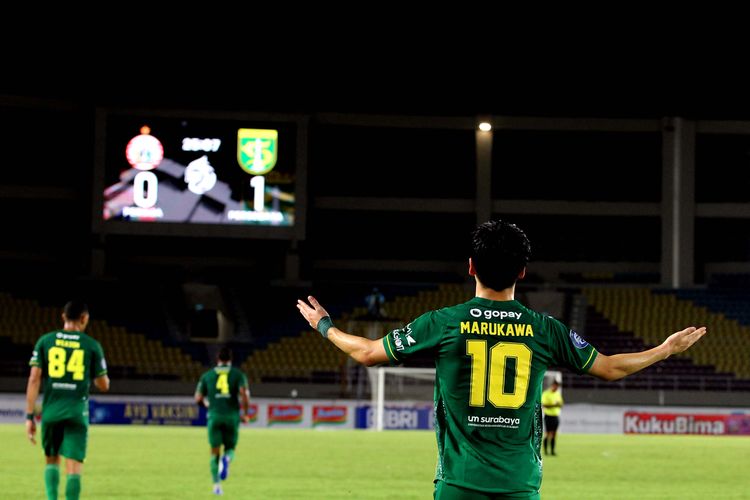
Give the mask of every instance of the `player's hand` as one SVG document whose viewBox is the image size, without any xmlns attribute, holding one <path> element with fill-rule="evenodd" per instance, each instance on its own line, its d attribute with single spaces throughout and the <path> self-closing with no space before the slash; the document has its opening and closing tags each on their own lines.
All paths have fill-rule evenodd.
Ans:
<svg viewBox="0 0 750 500">
<path fill-rule="evenodd" d="M 298 300 L 297 307 L 302 315 L 314 329 L 317 329 L 318 322 L 324 317 L 329 315 L 325 309 L 321 306 L 313 296 L 308 296 L 309 306 L 304 300 Z"/>
<path fill-rule="evenodd" d="M 31 420 L 27 419 L 26 422 L 26 428 L 27 436 L 31 443 L 32 444 L 36 444 L 35 436 L 36 432 L 36 424 L 34 420 Z"/>
<path fill-rule="evenodd" d="M 250 416 L 245 414 L 246 415 L 241 415 L 241 419 L 242 423 L 249 423 L 250 421 Z"/>
<path fill-rule="evenodd" d="M 707 331 L 706 327 L 694 328 L 696 327 L 689 327 L 673 334 L 666 339 L 663 345 L 667 346 L 668 356 L 686 351 L 689 348 L 703 336 Z"/>
</svg>

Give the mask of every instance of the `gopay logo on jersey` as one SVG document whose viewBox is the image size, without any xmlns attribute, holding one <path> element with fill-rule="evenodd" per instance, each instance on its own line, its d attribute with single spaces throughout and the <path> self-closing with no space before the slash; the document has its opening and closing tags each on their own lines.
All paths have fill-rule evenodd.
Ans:
<svg viewBox="0 0 750 500">
<path fill-rule="evenodd" d="M 495 318 L 500 319 L 511 318 L 515 319 L 520 320 L 522 313 L 518 312 L 509 311 L 487 310 L 482 310 L 478 308 L 473 308 L 469 311 L 472 317 L 478 318 L 483 317 L 486 319 L 491 319 Z"/>
</svg>

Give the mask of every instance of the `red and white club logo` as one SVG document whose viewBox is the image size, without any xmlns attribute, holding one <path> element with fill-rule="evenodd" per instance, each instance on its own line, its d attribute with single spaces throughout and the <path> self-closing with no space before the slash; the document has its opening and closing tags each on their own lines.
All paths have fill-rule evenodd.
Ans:
<svg viewBox="0 0 750 500">
<path fill-rule="evenodd" d="M 160 141 L 150 134 L 150 127 L 144 126 L 140 129 L 141 134 L 132 138 L 126 146 L 126 158 L 130 165 L 136 169 L 144 171 L 151 170 L 157 167 L 163 159 L 164 155 L 163 147 Z"/>
</svg>

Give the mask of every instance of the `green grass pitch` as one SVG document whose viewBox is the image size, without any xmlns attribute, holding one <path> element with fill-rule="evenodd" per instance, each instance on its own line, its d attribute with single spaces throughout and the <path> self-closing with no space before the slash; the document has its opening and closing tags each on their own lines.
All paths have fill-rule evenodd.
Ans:
<svg viewBox="0 0 750 500">
<path fill-rule="evenodd" d="M 255 429 L 242 429 L 235 462 L 225 485 L 225 498 L 258 499 L 431 499 L 436 448 L 433 433 L 422 431 L 392 431 L 388 432 Z M 546 499 L 750 499 L 750 437 L 646 436 L 603 435 L 559 435 L 558 456 L 545 459 L 545 473 L 541 496 Z M 208 445 L 204 428 L 128 426 L 91 426 L 88 457 L 83 476 L 83 499 L 212 499 L 208 462 Z M 0 498 L 39 499 L 44 497 L 43 458 L 39 444 L 31 446 L 26 439 L 22 425 L 0 425 L 0 468 L 2 479 Z M 65 486 L 62 473 L 61 492 Z"/>
</svg>

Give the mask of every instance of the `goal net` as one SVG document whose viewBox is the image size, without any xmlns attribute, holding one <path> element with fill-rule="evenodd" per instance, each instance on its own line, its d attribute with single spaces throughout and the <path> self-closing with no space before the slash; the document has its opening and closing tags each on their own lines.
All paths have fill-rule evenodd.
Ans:
<svg viewBox="0 0 750 500">
<path fill-rule="evenodd" d="M 370 428 L 379 431 L 386 429 L 421 428 L 432 428 L 434 392 L 435 368 L 376 367 L 367 369 L 371 387 L 371 397 L 372 419 Z M 544 378 L 543 389 L 547 388 L 554 381 L 562 382 L 562 373 L 558 371 L 547 371 Z M 428 426 L 417 425 L 419 416 L 428 413 Z M 407 418 L 414 422 L 406 422 Z"/>
<path fill-rule="evenodd" d="M 419 413 L 410 410 L 421 409 L 423 413 L 429 412 L 429 426 L 432 427 L 432 413 L 434 394 L 435 368 L 376 367 L 368 369 L 372 390 L 371 389 L 373 415 L 371 428 L 380 431 L 386 428 L 410 428 L 407 422 L 400 422 L 401 418 L 418 418 Z M 399 408 L 408 409 L 412 412 L 398 411 Z"/>
</svg>

